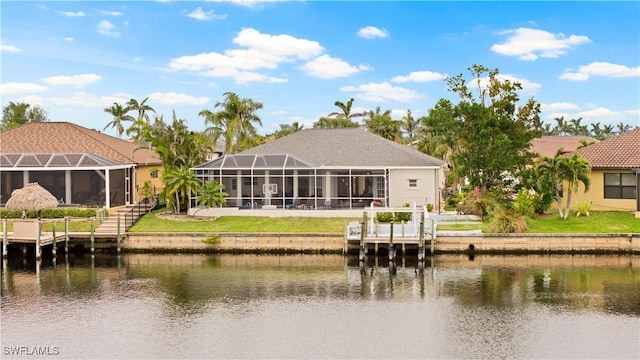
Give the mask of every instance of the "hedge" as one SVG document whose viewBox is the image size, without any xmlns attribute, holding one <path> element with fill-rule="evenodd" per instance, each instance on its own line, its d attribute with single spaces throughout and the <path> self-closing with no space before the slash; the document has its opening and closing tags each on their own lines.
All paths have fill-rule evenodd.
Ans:
<svg viewBox="0 0 640 360">
<path fill-rule="evenodd" d="M 97 213 L 97 208 L 56 208 L 52 209 L 42 210 L 40 214 L 40 218 L 62 218 L 66 217 L 75 218 L 89 218 L 96 217 Z M 4 208 L 0 208 L 0 218 L 12 218 L 10 219 L 22 218 L 22 211 L 18 210 L 8 210 Z M 38 218 L 38 211 L 29 211 L 26 215 L 27 218 Z"/>
</svg>

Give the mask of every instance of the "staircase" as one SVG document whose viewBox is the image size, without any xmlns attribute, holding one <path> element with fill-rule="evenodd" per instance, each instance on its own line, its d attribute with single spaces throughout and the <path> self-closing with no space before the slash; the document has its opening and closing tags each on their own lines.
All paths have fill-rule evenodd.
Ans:
<svg viewBox="0 0 640 360">
<path fill-rule="evenodd" d="M 150 211 L 153 207 L 152 203 L 146 199 L 135 205 L 128 205 L 124 208 L 119 209 L 118 211 L 109 215 L 95 230 L 95 235 L 103 236 L 116 237 L 118 234 L 118 217 L 120 220 L 120 234 L 124 234 L 140 217 Z"/>
</svg>

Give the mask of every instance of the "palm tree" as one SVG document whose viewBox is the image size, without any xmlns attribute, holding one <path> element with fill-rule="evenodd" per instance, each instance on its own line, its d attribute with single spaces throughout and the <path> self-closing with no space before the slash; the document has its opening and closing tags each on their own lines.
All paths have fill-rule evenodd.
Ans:
<svg viewBox="0 0 640 360">
<path fill-rule="evenodd" d="M 221 206 L 225 204 L 228 193 L 224 191 L 226 187 L 214 180 L 213 180 L 206 183 L 198 192 L 197 203 L 201 206 L 209 208 L 217 206 Z"/>
<path fill-rule="evenodd" d="M 240 98 L 236 93 L 230 92 L 222 94 L 226 97 L 224 101 L 216 103 L 214 107 L 222 109 L 216 113 L 206 110 L 200 111 L 199 116 L 205 117 L 205 123 L 214 125 L 206 131 L 213 132 L 215 142 L 222 135 L 225 140 L 225 153 L 231 152 L 232 143 L 235 148 L 235 153 L 240 152 L 241 147 L 248 147 L 252 145 L 257 133 L 254 123 L 262 126 L 261 119 L 254 113 L 258 110 L 263 108 L 263 104 L 248 98 Z"/>
<path fill-rule="evenodd" d="M 401 139 L 401 126 L 400 122 L 392 119 L 391 116 L 391 110 L 387 110 L 382 114 L 379 107 L 377 107 L 375 112 L 371 111 L 366 112 L 365 116 L 369 117 L 365 121 L 365 125 L 371 133 L 375 134 L 392 141 L 397 141 Z"/>
<path fill-rule="evenodd" d="M 617 127 L 618 133 L 620 135 L 625 133 L 633 129 L 631 126 L 622 122 L 618 123 L 616 127 Z"/>
<path fill-rule="evenodd" d="M 406 139 L 405 143 L 411 145 L 415 139 L 419 130 L 420 123 L 420 119 L 415 119 L 413 118 L 411 110 L 407 110 L 407 115 L 402 117 L 401 122 L 401 126 L 406 134 Z"/>
<path fill-rule="evenodd" d="M 115 128 L 117 132 L 119 139 L 124 132 L 124 128 L 123 121 L 134 121 L 135 119 L 131 116 L 127 114 L 129 110 L 128 107 L 124 107 L 116 102 L 114 102 L 112 106 L 107 108 L 104 108 L 104 112 L 111 114 L 113 116 L 113 120 L 106 125 L 103 131 L 110 127 Z"/>
<path fill-rule="evenodd" d="M 196 175 L 187 167 L 183 167 L 181 168 L 171 168 L 166 170 L 162 177 L 165 187 L 167 203 L 172 205 L 174 213 L 179 213 L 183 204 L 187 202 L 190 195 L 196 192 L 201 188 L 201 184 Z"/>
<path fill-rule="evenodd" d="M 560 179 L 567 184 L 567 196 L 566 205 L 563 218 L 567 219 L 569 212 L 571 201 L 572 193 L 578 191 L 581 182 L 584 186 L 584 191 L 587 192 L 590 186 L 590 179 L 589 175 L 591 171 L 591 167 L 588 161 L 583 157 L 576 153 L 571 158 L 563 158 L 560 168 Z"/>
<path fill-rule="evenodd" d="M 351 113 L 351 111 L 354 99 L 352 98 L 345 104 L 337 100 L 334 104 L 336 107 L 340 108 L 341 112 L 333 112 L 328 115 L 329 117 L 342 118 L 348 120 L 353 121 L 354 118 L 359 117 L 365 116 L 365 113 Z"/>
<path fill-rule="evenodd" d="M 138 111 L 138 117 L 133 121 L 131 126 L 126 130 L 127 135 L 132 137 L 137 141 L 139 141 L 146 126 L 150 125 L 150 121 L 149 116 L 146 112 L 153 112 L 155 115 L 155 109 L 145 103 L 148 101 L 148 97 L 141 102 L 139 102 L 133 98 L 128 101 L 126 105 L 128 111 Z"/>
<path fill-rule="evenodd" d="M 300 125 L 299 122 L 294 122 L 290 124 L 280 124 L 280 130 L 277 131 L 273 134 L 275 138 L 276 139 L 292 134 L 301 130 L 304 128 L 304 125 Z"/>
</svg>

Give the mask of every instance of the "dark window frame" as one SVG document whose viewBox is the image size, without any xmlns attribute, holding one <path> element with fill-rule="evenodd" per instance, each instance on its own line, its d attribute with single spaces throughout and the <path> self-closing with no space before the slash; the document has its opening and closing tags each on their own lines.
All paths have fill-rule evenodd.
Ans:
<svg viewBox="0 0 640 360">
<path fill-rule="evenodd" d="M 636 175 L 633 173 L 614 173 L 608 172 L 603 174 L 604 193 L 603 195 L 605 199 L 636 199 L 637 190 L 636 185 Z M 630 178 L 630 185 L 624 185 L 623 178 L 627 177 Z M 607 180 L 614 180 L 615 184 L 612 184 Z M 617 176 L 617 180 L 613 178 Z"/>
</svg>

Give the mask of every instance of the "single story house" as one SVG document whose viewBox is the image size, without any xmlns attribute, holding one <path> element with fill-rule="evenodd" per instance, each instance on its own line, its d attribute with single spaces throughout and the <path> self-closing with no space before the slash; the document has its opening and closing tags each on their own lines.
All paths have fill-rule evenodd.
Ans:
<svg viewBox="0 0 640 360">
<path fill-rule="evenodd" d="M 622 210 L 635 211 L 637 216 L 640 217 L 640 198 L 637 193 L 640 186 L 640 126 L 636 129 L 613 138 L 602 141 L 577 150 L 579 154 L 588 160 L 592 168 L 590 190 L 586 193 L 581 190 L 575 196 L 576 203 L 581 200 L 591 201 L 593 210 Z"/>
<path fill-rule="evenodd" d="M 439 208 L 441 190 L 444 186 L 446 163 L 407 146 L 390 141 L 361 129 L 309 129 L 303 130 L 237 154 L 228 154 L 200 165 L 192 169 L 203 183 L 213 180 L 223 184 L 228 195 L 225 207 L 273 209 L 348 209 L 361 208 L 372 205 L 398 207 L 408 204 L 421 206 L 430 203 Z M 197 207 L 197 193 L 191 198 L 190 207 Z"/>
<path fill-rule="evenodd" d="M 49 191 L 64 204 L 82 206 L 103 206 L 110 208 L 133 204 L 143 199 L 141 193 L 146 180 L 152 184 L 152 193 L 158 194 L 163 186 L 160 177 L 163 165 L 151 149 L 140 149 L 132 142 L 120 139 L 68 122 L 42 122 L 40 123 L 28 123 L 15 128 L 0 132 L 0 205 L 4 205 L 13 191 L 31 182 L 37 182 Z"/>
<path fill-rule="evenodd" d="M 571 155 L 580 147 L 585 143 L 587 144 L 598 143 L 597 139 L 586 136 L 543 136 L 538 138 L 534 138 L 531 142 L 531 152 L 535 154 L 539 157 L 547 157 L 554 158 L 558 150 L 561 150 L 561 155 Z"/>
</svg>

